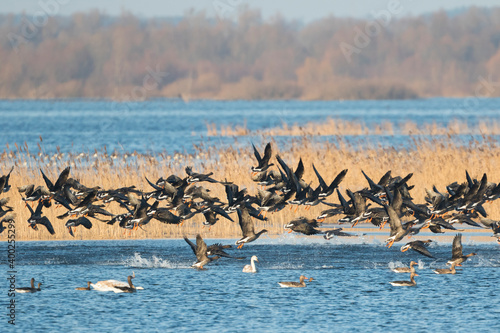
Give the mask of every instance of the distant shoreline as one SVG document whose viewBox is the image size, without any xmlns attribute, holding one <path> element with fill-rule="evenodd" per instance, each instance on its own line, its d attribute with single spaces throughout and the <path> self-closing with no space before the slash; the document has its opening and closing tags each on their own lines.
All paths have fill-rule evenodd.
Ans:
<svg viewBox="0 0 500 333">
<path fill-rule="evenodd" d="M 411 100 L 433 99 L 438 98 L 461 99 L 474 98 L 474 96 L 435 96 L 403 98 L 397 99 L 399 98 L 361 99 L 345 99 L 341 98 L 333 99 L 312 99 L 290 98 L 285 98 L 281 99 L 277 98 L 265 99 L 254 99 L 236 98 L 232 99 L 214 98 L 209 98 L 203 97 L 197 98 L 193 97 L 186 101 L 181 98 L 164 96 L 152 96 L 146 99 L 130 100 L 126 100 L 110 97 L 88 97 L 83 96 L 79 97 L 38 97 L 34 98 L 16 97 L 0 97 L 0 101 L 52 101 L 56 102 L 59 101 L 63 102 L 74 101 L 105 102 L 128 103 L 135 103 L 148 102 L 158 100 L 181 102 L 187 103 L 194 102 L 212 101 L 213 102 L 235 102 L 239 101 L 250 102 L 281 101 L 310 102 L 332 102 L 355 101 L 388 101 Z M 494 98 L 500 98 L 500 97 L 491 97 Z"/>
<path fill-rule="evenodd" d="M 447 99 L 454 100 L 463 100 L 474 99 L 478 97 L 465 95 L 463 96 L 443 96 L 437 95 L 435 96 L 420 96 L 412 98 L 396 99 L 345 99 L 341 98 L 335 99 L 302 99 L 298 98 L 268 99 L 246 99 L 242 98 L 238 99 L 202 98 L 192 98 L 188 101 L 184 101 L 183 99 L 176 97 L 154 96 L 147 99 L 137 100 L 127 100 L 115 99 L 111 97 L 60 97 L 54 98 L 50 97 L 25 98 L 18 97 L 10 98 L 0 98 L 0 102 L 20 102 L 24 101 L 31 102 L 35 101 L 52 102 L 76 102 L 78 101 L 93 102 L 128 103 L 140 103 L 157 101 L 174 102 L 183 102 L 187 104 L 194 102 L 279 102 L 338 102 L 340 103 L 350 101 L 348 102 L 378 101 L 376 102 L 391 101 L 420 100 Z M 499 99 L 500 96 L 493 96 L 489 97 L 481 97 L 480 100 Z"/>
<path fill-rule="evenodd" d="M 408 99 L 431 96 L 473 96 L 477 98 L 499 96 L 498 81 L 500 57 L 499 27 L 493 23 L 500 14 L 500 7 L 480 8 L 473 6 L 454 14 L 438 11 L 426 15 L 406 17 L 383 9 L 370 17 L 357 19 L 330 16 L 302 25 L 293 20 L 264 18 L 259 11 L 246 10 L 234 16 L 234 20 L 217 20 L 202 12 L 186 16 L 176 21 L 146 19 L 130 14 L 114 17 L 98 11 L 79 13 L 69 17 L 55 16 L 33 23 L 33 15 L 0 15 L 0 35 L 6 37 L 0 49 L 5 67 L 0 73 L 0 98 L 16 99 L 59 98 L 103 98 L 135 101 L 158 97 L 177 98 L 187 101 L 198 99 L 231 100 L 357 100 Z"/>
</svg>

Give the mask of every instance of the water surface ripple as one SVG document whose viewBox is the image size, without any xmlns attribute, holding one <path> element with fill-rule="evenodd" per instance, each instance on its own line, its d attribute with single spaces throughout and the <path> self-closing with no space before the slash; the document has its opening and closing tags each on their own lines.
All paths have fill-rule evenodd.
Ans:
<svg viewBox="0 0 500 333">
<path fill-rule="evenodd" d="M 456 275 L 440 276 L 433 273 L 432 268 L 444 267 L 451 254 L 451 244 L 437 244 L 431 249 L 438 259 L 434 260 L 410 252 L 401 253 L 398 246 L 388 249 L 378 244 L 346 244 L 328 242 L 320 238 L 304 239 L 300 244 L 268 239 L 228 251 L 247 256 L 247 260 L 222 259 L 207 266 L 207 270 L 199 271 L 189 268 L 195 257 L 184 240 L 147 240 L 52 242 L 21 242 L 17 244 L 17 284 L 25 286 L 32 276 L 43 283 L 42 291 L 34 294 L 17 294 L 17 330 L 27 332 L 50 331 L 66 332 L 129 331 L 177 331 L 181 332 L 204 331 L 216 332 L 267 331 L 285 332 L 294 331 L 459 331 L 499 332 L 498 311 L 500 304 L 498 281 L 500 274 L 500 248 L 496 243 L 480 244 L 464 240 L 464 251 L 477 252 Z M 79 286 L 85 286 L 87 280 L 94 282 L 107 279 L 125 280 L 133 270 L 136 274 L 135 285 L 146 289 L 133 294 L 73 290 Z M 389 281 L 408 279 L 408 274 L 395 274 L 388 268 L 408 264 L 410 260 L 419 260 L 417 286 L 410 288 L 392 287 Z M 290 289 L 279 288 L 277 281 L 296 281 L 301 274 L 315 278 L 306 288 Z M 242 268 L 254 254 L 259 256 L 258 274 L 241 273 Z M 207 240 L 208 245 L 215 242 L 231 243 L 235 240 Z M 2 297 L 2 305 L 6 305 L 6 297 Z M 7 292 L 3 283 L 2 296 Z M 6 271 L 5 261 L 1 268 Z"/>
<path fill-rule="evenodd" d="M 169 152 L 194 152 L 193 145 L 220 146 L 234 144 L 234 137 L 207 137 L 207 124 L 245 126 L 251 131 L 267 129 L 285 124 L 289 125 L 323 121 L 330 118 L 363 123 L 368 125 L 392 122 L 395 126 L 410 121 L 419 126 L 425 123 L 433 123 L 446 126 L 452 120 L 463 121 L 473 128 L 480 121 L 500 121 L 500 99 L 457 99 L 435 98 L 418 100 L 387 101 L 195 101 L 187 103 L 177 100 L 155 100 L 142 102 L 120 103 L 105 101 L 71 100 L 0 101 L 0 122 L 5 125 L 0 132 L 0 144 L 13 146 L 15 142 L 20 146 L 26 142 L 32 152 L 37 152 L 38 137 L 43 137 L 43 147 L 46 153 L 54 153 L 58 146 L 62 152 L 82 153 L 105 148 L 109 151 L 150 153 Z M 356 144 L 362 144 L 367 141 L 386 146 L 410 145 L 411 141 L 406 136 L 394 135 L 369 137 L 361 135 L 346 139 Z M 463 135 L 455 139 L 466 144 L 473 138 L 469 135 Z M 242 137 L 238 143 L 248 145 L 252 138 Z M 336 141 L 335 137 L 325 136 L 316 140 Z M 276 137 L 277 141 L 287 142 L 290 138 Z"/>
</svg>

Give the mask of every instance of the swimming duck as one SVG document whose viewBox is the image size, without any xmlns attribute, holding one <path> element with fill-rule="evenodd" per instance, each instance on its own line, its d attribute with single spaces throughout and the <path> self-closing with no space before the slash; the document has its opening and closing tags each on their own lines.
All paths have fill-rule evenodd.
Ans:
<svg viewBox="0 0 500 333">
<path fill-rule="evenodd" d="M 464 256 L 462 250 L 462 241 L 461 243 L 462 233 L 461 235 L 460 233 L 455 236 L 453 240 L 452 251 L 452 259 L 446 263 L 451 265 L 455 262 L 456 266 L 461 266 L 462 263 L 466 261 L 469 257 L 474 256 L 477 254 L 475 253 L 471 253 L 467 255 Z"/>
<path fill-rule="evenodd" d="M 251 257 L 251 261 L 250 265 L 245 265 L 242 271 L 246 273 L 257 273 L 257 269 L 255 265 L 255 262 L 258 262 L 258 257 L 254 255 Z"/>
<path fill-rule="evenodd" d="M 31 287 L 25 287 L 15 288 L 15 291 L 21 293 L 35 292 L 36 290 L 35 285 L 34 287 L 35 279 L 36 278 L 31 278 Z"/>
<path fill-rule="evenodd" d="M 305 280 L 308 279 L 308 278 L 303 275 L 301 275 L 299 279 L 299 282 L 278 282 L 279 286 L 285 288 L 289 288 L 294 287 L 292 288 L 302 287 L 306 287 L 306 285 Z M 309 278 L 309 281 L 309 282 L 313 280 L 313 278 Z"/>
<path fill-rule="evenodd" d="M 31 280 L 31 287 L 25 287 L 15 288 L 15 292 L 20 293 L 33 293 L 39 291 L 41 291 L 41 287 L 42 283 L 40 281 L 36 289 L 34 285 L 35 280 L 33 277 Z"/>
<path fill-rule="evenodd" d="M 114 287 L 122 292 L 131 293 L 136 292 L 136 288 L 133 284 L 131 279 L 135 278 L 135 274 L 133 274 L 133 276 L 127 276 L 128 286 L 116 286 Z"/>
<path fill-rule="evenodd" d="M 416 286 L 416 282 L 414 279 L 415 276 L 418 276 L 418 274 L 417 274 L 413 271 L 410 276 L 410 281 L 394 281 L 390 282 L 391 285 L 396 286 Z"/>
<path fill-rule="evenodd" d="M 414 264 L 415 265 L 419 264 L 418 263 L 414 261 L 411 261 L 409 267 L 401 267 L 393 268 L 392 271 L 396 273 L 408 273 L 415 272 Z"/>
<path fill-rule="evenodd" d="M 91 283 L 89 280 L 87 283 L 87 287 L 78 287 L 74 289 L 76 290 L 91 290 Z"/>
<path fill-rule="evenodd" d="M 451 265 L 451 268 L 437 269 L 433 271 L 437 274 L 456 274 L 456 270 L 455 269 L 456 264 L 454 261 Z"/>
</svg>

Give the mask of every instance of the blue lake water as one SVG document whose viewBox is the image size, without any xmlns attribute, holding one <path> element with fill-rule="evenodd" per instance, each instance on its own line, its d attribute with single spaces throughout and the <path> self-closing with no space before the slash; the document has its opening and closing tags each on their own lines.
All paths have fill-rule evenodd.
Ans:
<svg viewBox="0 0 500 333">
<path fill-rule="evenodd" d="M 272 239 L 266 236 L 231 253 L 246 256 L 247 260 L 222 259 L 207 266 L 206 272 L 189 268 L 195 257 L 184 240 L 87 241 L 67 242 L 18 242 L 16 250 L 16 286 L 28 286 L 31 276 L 43 283 L 41 293 L 16 295 L 16 329 L 21 332 L 180 331 L 276 332 L 345 331 L 499 331 L 498 312 L 500 301 L 498 284 L 500 273 L 500 247 L 494 242 L 480 244 L 464 239 L 464 252 L 478 252 L 455 276 L 438 276 L 430 269 L 444 267 L 451 254 L 451 244 L 445 243 L 430 246 L 436 261 L 410 251 L 401 254 L 398 246 L 388 249 L 378 242 L 347 242 L 288 235 Z M 457 99 L 427 99 L 429 100 L 317 102 L 281 101 L 235 102 L 195 101 L 187 104 L 174 100 L 158 100 L 135 103 L 115 103 L 104 101 L 0 101 L 0 145 L 26 144 L 34 153 L 42 135 L 44 152 L 53 153 L 59 147 L 62 152 L 92 152 L 106 147 L 108 151 L 154 153 L 193 152 L 193 145 L 219 146 L 233 144 L 234 138 L 207 138 L 206 123 L 245 125 L 251 130 L 334 118 L 371 124 L 390 121 L 396 124 L 407 121 L 445 125 L 455 118 L 471 125 L 486 120 L 500 121 L 500 99 L 471 100 Z M 133 271 L 136 275 L 135 284 L 146 289 L 133 294 L 121 294 L 73 290 L 89 281 L 112 279 L 124 281 Z M 389 281 L 407 279 L 409 275 L 390 272 L 389 267 L 408 264 L 412 260 L 419 260 L 417 288 L 401 288 L 390 286 Z M 277 281 L 297 281 L 301 274 L 315 278 L 305 289 L 281 289 Z M 407 145 L 408 136 L 377 136 L 383 145 Z M 259 257 L 259 274 L 247 274 L 240 272 L 253 254 Z M 7 315 L 7 283 L 1 283 L 0 306 Z M 6 255 L 7 244 L 3 242 L 4 255 L 0 256 L 2 279 L 7 277 Z M 1 316 L 0 331 L 7 327 L 7 316 Z M 361 143 L 374 138 L 360 136 L 352 139 Z M 239 138 L 244 145 L 257 138 Z M 471 136 L 463 136 L 465 143 Z M 217 240 L 206 240 L 210 244 Z"/>
<path fill-rule="evenodd" d="M 61 151 L 74 153 L 99 151 L 106 147 L 108 151 L 151 153 L 193 152 L 193 145 L 217 146 L 233 144 L 235 139 L 228 137 L 207 137 L 207 123 L 215 123 L 219 125 L 244 125 L 251 130 L 265 129 L 288 124 L 301 124 L 312 121 L 317 122 L 330 118 L 352 121 L 361 121 L 368 125 L 390 121 L 396 125 L 408 121 L 421 125 L 425 123 L 447 124 L 455 118 L 474 126 L 479 121 L 500 120 L 500 99 L 436 99 L 392 101 L 196 101 L 187 103 L 177 100 L 156 100 L 142 102 L 120 103 L 105 101 L 72 100 L 68 101 L 0 101 L 0 122 L 3 126 L 0 132 L 0 145 L 9 144 L 12 150 L 15 143 L 22 146 L 25 142 L 33 153 L 38 151 L 39 136 L 43 138 L 43 148 L 46 153 L 55 153 L 58 146 Z M 406 145 L 410 143 L 406 136 L 351 137 L 354 143 L 369 141 L 389 145 Z M 240 138 L 246 146 L 252 138 Z M 462 140 L 467 143 L 471 136 L 463 136 Z M 324 137 L 317 140 L 335 140 L 335 138 Z M 290 138 L 280 138 L 284 142 Z"/>
<path fill-rule="evenodd" d="M 84 332 L 163 331 L 251 332 L 372 331 L 410 331 L 499 332 L 498 311 L 500 304 L 498 281 L 500 274 L 500 246 L 494 243 L 480 244 L 464 239 L 464 252 L 477 252 L 456 275 L 435 275 L 431 269 L 444 267 L 451 254 L 451 244 L 432 244 L 430 250 L 438 259 L 429 259 L 411 251 L 401 253 L 398 245 L 386 250 L 382 244 L 346 243 L 342 241 L 286 235 L 273 239 L 265 237 L 238 250 L 230 248 L 229 253 L 246 256 L 247 260 L 221 259 L 206 266 L 208 270 L 200 271 L 190 268 L 195 256 L 184 240 L 150 240 L 51 242 L 17 242 L 17 286 L 28 286 L 31 276 L 43 283 L 41 292 L 16 295 L 16 329 L 20 332 Z M 76 291 L 75 287 L 86 286 L 86 281 L 113 279 L 123 281 L 134 271 L 134 285 L 145 287 L 134 294 L 116 294 L 112 292 Z M 410 260 L 419 261 L 417 287 L 392 287 L 389 281 L 409 279 L 408 274 L 395 274 L 388 268 L 408 264 Z M 315 279 L 305 288 L 280 288 L 277 281 L 295 281 L 302 274 Z M 251 255 L 258 255 L 260 272 L 254 274 L 242 273 L 243 266 L 248 263 Z M 0 300 L 2 311 L 6 313 L 7 291 L 3 282 Z M 209 245 L 217 241 L 234 245 L 234 240 L 206 240 Z M 2 332 L 7 325 L 6 316 L 2 315 Z M 1 271 L 6 272 L 5 260 Z"/>
</svg>

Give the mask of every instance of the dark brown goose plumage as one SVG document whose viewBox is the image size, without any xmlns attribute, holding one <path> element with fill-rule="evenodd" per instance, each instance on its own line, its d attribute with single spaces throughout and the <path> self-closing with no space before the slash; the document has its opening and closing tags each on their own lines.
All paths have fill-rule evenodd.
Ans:
<svg viewBox="0 0 500 333">
<path fill-rule="evenodd" d="M 462 244 L 461 240 L 462 238 L 462 234 L 457 234 L 454 238 L 452 248 L 452 259 L 446 263 L 451 265 L 455 262 L 456 266 L 461 266 L 462 263 L 466 261 L 469 257 L 474 256 L 477 254 L 475 253 L 471 253 L 467 255 L 464 256 L 462 250 Z"/>
<path fill-rule="evenodd" d="M 424 241 L 418 240 L 410 242 L 401 247 L 401 252 L 404 252 L 410 249 L 411 249 L 421 254 L 431 258 L 434 258 L 427 248 L 428 244 L 433 241 L 431 240 L 426 240 Z"/>
<path fill-rule="evenodd" d="M 242 207 L 237 209 L 238 216 L 239 220 L 239 224 L 242 231 L 243 237 L 234 243 L 240 248 L 246 243 L 254 241 L 262 235 L 262 234 L 267 232 L 266 228 L 262 230 L 257 233 L 255 233 L 254 227 L 254 223 L 246 207 Z"/>
<path fill-rule="evenodd" d="M 196 256 L 197 260 L 197 261 L 191 266 L 199 269 L 203 269 L 203 266 L 219 258 L 218 256 L 210 257 L 209 258 L 207 254 L 208 248 L 206 244 L 202 238 L 200 234 L 197 234 L 196 239 L 196 245 L 189 240 L 186 236 L 184 236 L 184 240 L 188 243 Z"/>
</svg>

